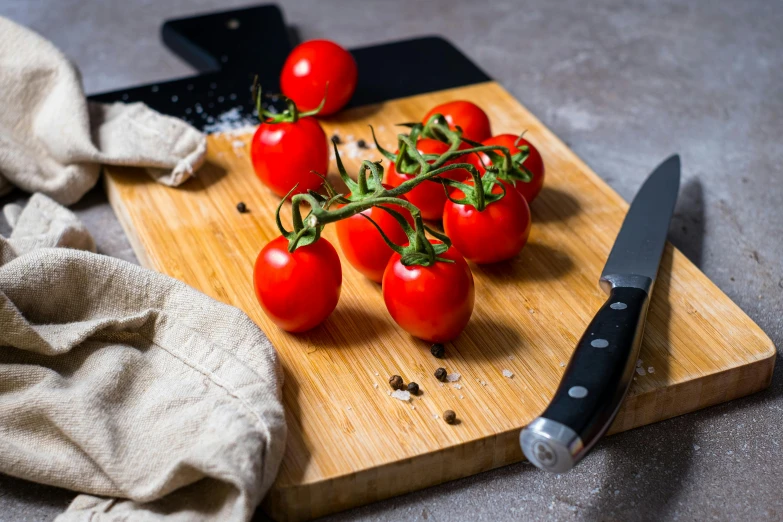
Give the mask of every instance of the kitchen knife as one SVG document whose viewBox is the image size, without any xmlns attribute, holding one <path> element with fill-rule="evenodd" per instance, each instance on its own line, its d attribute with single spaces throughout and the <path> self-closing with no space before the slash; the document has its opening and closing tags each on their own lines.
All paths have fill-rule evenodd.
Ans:
<svg viewBox="0 0 783 522">
<path fill-rule="evenodd" d="M 527 459 L 541 469 L 557 473 L 568 471 L 580 461 L 609 428 L 630 386 L 638 357 L 648 308 L 680 185 L 680 158 L 674 154 L 656 168 L 645 182 L 632 202 L 600 278 L 601 286 L 610 296 L 589 325 L 576 347 L 553 398 L 546 410 L 520 433 L 520 444 Z"/>
</svg>

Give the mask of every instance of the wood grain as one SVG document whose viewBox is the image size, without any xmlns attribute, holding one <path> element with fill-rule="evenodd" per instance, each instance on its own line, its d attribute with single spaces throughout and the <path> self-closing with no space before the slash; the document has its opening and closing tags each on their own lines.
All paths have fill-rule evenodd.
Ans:
<svg viewBox="0 0 783 522">
<path fill-rule="evenodd" d="M 578 338 L 605 298 L 596 283 L 628 205 L 547 129 L 500 86 L 491 82 L 354 109 L 322 122 L 328 135 L 337 131 L 345 140 L 370 139 L 368 123 L 375 125 L 382 144 L 393 146 L 396 123 L 417 120 L 431 105 L 452 99 L 470 99 L 487 109 L 495 133 L 529 130 L 526 136 L 541 150 L 547 169 L 546 188 L 532 206 L 534 224 L 529 244 L 515 260 L 494 266 L 473 267 L 476 284 L 476 308 L 468 328 L 455 342 L 448 344 L 446 360 L 433 359 L 427 346 L 400 331 L 385 311 L 379 286 L 363 278 L 343 260 L 344 285 L 340 305 L 323 325 L 306 334 L 291 335 L 277 329 L 261 312 L 251 286 L 253 262 L 262 245 L 278 234 L 272 217 L 278 200 L 255 179 L 247 152 L 251 134 L 210 135 L 208 164 L 179 190 L 161 186 L 128 169 L 109 168 L 106 179 L 110 199 L 142 264 L 183 281 L 217 299 L 243 309 L 265 331 L 279 351 L 286 374 L 284 396 L 289 432 L 286 454 L 276 482 L 263 507 L 276 519 L 300 521 L 522 460 L 517 432 L 543 409 L 553 393 Z M 772 342 L 742 311 L 677 250 L 668 245 L 652 302 L 641 355 L 645 376 L 638 375 L 611 431 L 627 430 L 758 391 L 769 385 L 776 355 Z M 407 404 L 388 397 L 387 377 L 393 373 L 420 384 L 423 394 Z M 343 145 L 345 163 L 353 173 L 362 158 L 380 158 L 376 150 L 361 151 Z M 441 385 L 432 375 L 440 365 L 463 376 L 458 385 Z M 456 410 L 460 423 L 450 427 L 439 417 L 445 409 Z M 244 200 L 251 213 L 238 214 L 235 204 Z M 324 236 L 337 245 L 333 230 L 327 229 Z M 504 368 L 515 373 L 509 380 L 500 374 Z"/>
</svg>

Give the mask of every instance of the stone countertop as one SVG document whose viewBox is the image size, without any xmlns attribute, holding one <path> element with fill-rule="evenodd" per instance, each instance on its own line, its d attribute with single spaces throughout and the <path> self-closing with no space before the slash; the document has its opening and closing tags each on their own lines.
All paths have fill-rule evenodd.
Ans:
<svg viewBox="0 0 783 522">
<path fill-rule="evenodd" d="M 683 187 L 669 238 L 764 329 L 778 347 L 783 345 L 783 56 L 783 2 L 718 0 L 711 2 L 538 0 L 459 3 L 453 0 L 379 2 L 344 0 L 317 3 L 298 0 L 280 2 L 287 22 L 297 28 L 302 39 L 331 38 L 349 47 L 430 34 L 445 36 L 509 90 L 626 199 L 630 199 L 652 167 L 673 151 L 683 158 Z M 335 515 L 332 520 L 502 520 L 506 519 L 597 520 L 780 520 L 783 516 L 783 443 L 779 435 L 783 420 L 783 371 L 779 364 L 769 389 L 757 395 L 607 438 L 575 471 L 559 476 L 543 473 L 528 464 L 517 464 Z M 158 41 L 162 19 L 249 5 L 235 0 L 63 0 L 43 2 L 1 0 L 0 14 L 29 26 L 50 39 L 81 67 L 88 93 L 189 75 L 193 71 Z M 10 521 L 51 519 L 68 505 L 73 493 L 0 476 L 0 519 Z M 101 253 L 136 260 L 100 187 L 74 207 L 95 236 Z M 0 203 L 25 199 L 16 191 Z"/>
</svg>

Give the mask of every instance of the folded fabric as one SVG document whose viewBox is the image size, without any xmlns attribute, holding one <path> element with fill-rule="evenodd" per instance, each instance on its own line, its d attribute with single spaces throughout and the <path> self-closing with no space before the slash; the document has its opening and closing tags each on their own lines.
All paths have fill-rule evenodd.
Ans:
<svg viewBox="0 0 783 522">
<path fill-rule="evenodd" d="M 57 521 L 247 521 L 274 479 L 284 450 L 285 423 L 281 399 L 282 373 L 274 349 L 259 328 L 240 310 L 220 303 L 171 278 L 110 257 L 95 254 L 93 240 L 72 213 L 45 196 L 36 193 L 24 209 L 10 205 L 3 211 L 14 229 L 9 238 L 0 237 L 0 473 L 82 492 Z"/>
<path fill-rule="evenodd" d="M 87 103 L 78 71 L 59 50 L 39 35 L 0 16 L 0 196 L 10 191 L 13 184 L 28 192 L 41 192 L 63 204 L 72 204 L 81 198 L 98 180 L 101 164 L 143 166 L 148 174 L 161 183 L 173 186 L 181 184 L 202 164 L 206 151 L 206 140 L 204 135 L 183 121 L 157 113 L 142 104 L 109 104 Z"/>
</svg>

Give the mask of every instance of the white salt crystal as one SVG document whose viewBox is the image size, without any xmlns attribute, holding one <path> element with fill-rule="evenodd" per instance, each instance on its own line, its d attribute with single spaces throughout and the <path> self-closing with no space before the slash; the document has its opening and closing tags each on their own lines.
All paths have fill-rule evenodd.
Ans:
<svg viewBox="0 0 783 522">
<path fill-rule="evenodd" d="M 639 360 L 638 358 L 636 366 L 638 367 L 642 366 L 643 362 L 640 358 Z"/>
<path fill-rule="evenodd" d="M 693 447 L 695 451 L 698 451 L 700 448 L 700 446 L 696 444 L 694 444 Z"/>
<path fill-rule="evenodd" d="M 383 125 L 379 125 L 381 126 L 377 126 L 379 127 L 377 128 L 379 132 L 383 132 L 385 130 L 385 126 Z"/>
<path fill-rule="evenodd" d="M 416 408 L 415 405 L 412 405 L 411 408 L 413 410 L 417 409 Z"/>
<path fill-rule="evenodd" d="M 655 368 L 651 366 L 647 368 L 647 372 L 650 374 L 656 373 L 655 372 Z"/>
<path fill-rule="evenodd" d="M 379 385 L 376 383 L 374 383 L 373 386 L 376 390 L 377 389 Z"/>
<path fill-rule="evenodd" d="M 254 132 L 255 128 L 258 124 L 257 116 L 253 115 L 244 114 L 242 106 L 237 106 L 226 111 L 221 114 L 215 119 L 208 120 L 210 123 L 203 128 L 206 133 L 225 133 L 230 131 L 231 135 L 245 134 Z M 199 113 L 203 112 L 203 108 L 199 105 L 195 105 L 195 111 Z"/>
<path fill-rule="evenodd" d="M 235 149 L 239 148 L 243 148 L 245 146 L 245 142 L 241 140 L 234 140 L 232 143 L 232 144 Z"/>
<path fill-rule="evenodd" d="M 642 367 L 637 367 L 636 370 L 637 374 L 641 376 L 645 376 L 646 374 L 646 372 L 644 368 Z"/>
<path fill-rule="evenodd" d="M 502 372 L 503 377 L 512 378 L 514 374 L 510 370 L 506 369 L 503 369 Z"/>
<path fill-rule="evenodd" d="M 443 383 L 439 383 L 440 388 L 441 387 L 443 387 L 446 385 Z"/>
<path fill-rule="evenodd" d="M 514 356 L 512 355 L 510 356 L 508 356 L 508 360 L 514 360 Z"/>
<path fill-rule="evenodd" d="M 392 394 L 392 392 L 391 391 L 387 391 L 387 393 L 390 397 Z"/>
<path fill-rule="evenodd" d="M 460 380 L 461 376 L 461 374 L 455 372 L 455 373 L 448 374 L 445 379 L 449 382 L 456 382 Z"/>
<path fill-rule="evenodd" d="M 464 399 L 464 395 L 460 395 L 459 397 L 460 399 Z"/>
<path fill-rule="evenodd" d="M 462 385 L 458 384 L 455 384 L 453 387 L 453 388 L 458 389 L 462 389 Z"/>
<path fill-rule="evenodd" d="M 565 363 L 564 362 L 560 362 L 560 367 L 565 367 Z"/>
<path fill-rule="evenodd" d="M 439 415 L 438 414 L 434 414 L 433 417 L 433 419 L 438 419 L 439 417 Z"/>
<path fill-rule="evenodd" d="M 411 395 L 409 391 L 405 390 L 395 390 L 391 395 L 392 397 L 402 401 L 409 401 L 411 397 Z"/>
<path fill-rule="evenodd" d="M 487 383 L 485 381 L 481 381 L 482 386 L 487 386 Z"/>
<path fill-rule="evenodd" d="M 349 406 L 348 405 L 347 410 L 351 410 L 352 408 L 353 407 Z"/>
<path fill-rule="evenodd" d="M 375 376 L 379 376 L 379 373 L 378 372 L 374 372 L 374 373 Z"/>
</svg>

